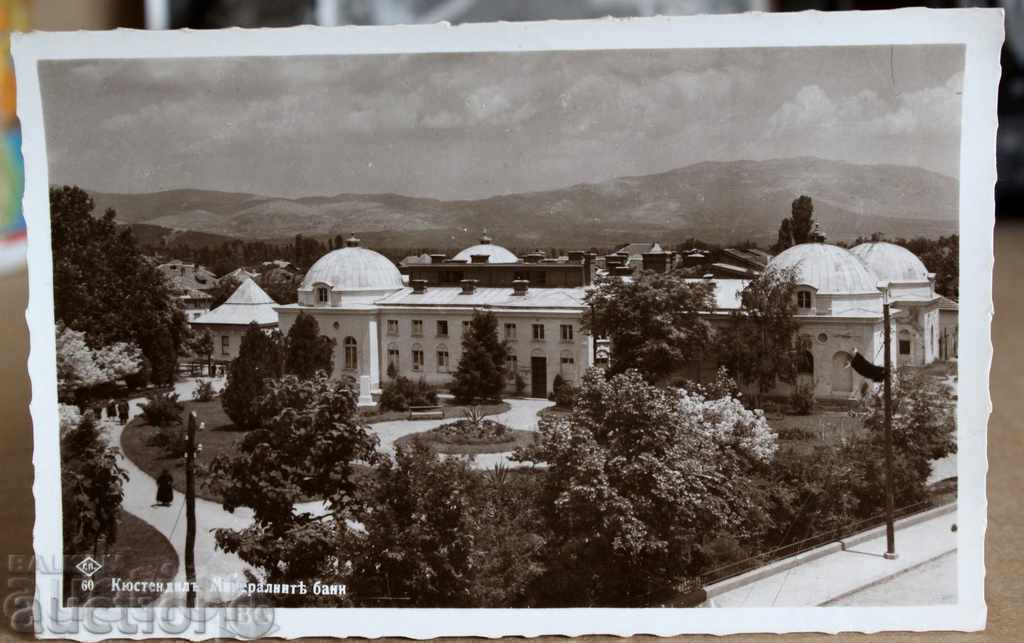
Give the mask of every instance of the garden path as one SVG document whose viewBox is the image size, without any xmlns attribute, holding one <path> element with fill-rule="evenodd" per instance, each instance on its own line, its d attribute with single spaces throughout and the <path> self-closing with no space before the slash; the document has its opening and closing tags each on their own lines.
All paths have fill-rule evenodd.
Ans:
<svg viewBox="0 0 1024 643">
<path fill-rule="evenodd" d="M 198 588 L 197 604 L 223 603 L 235 598 L 242 592 L 229 586 L 246 581 L 243 571 L 248 566 L 237 556 L 217 549 L 213 532 L 217 528 L 244 529 L 252 523 L 252 510 L 242 507 L 230 514 L 220 504 L 196 497 L 197 532 L 196 537 L 196 563 Z M 128 473 L 129 479 L 125 485 L 123 507 L 153 526 L 170 541 L 179 557 L 179 570 L 174 580 L 185 582 L 184 551 L 185 532 L 184 495 L 176 490 L 170 507 L 155 507 L 156 481 L 121 453 L 117 462 Z M 509 400 L 510 410 L 489 417 L 516 429 L 533 431 L 537 430 L 537 413 L 553 403 L 537 399 Z M 394 453 L 394 441 L 405 435 L 434 428 L 452 420 L 394 421 L 371 425 L 371 429 L 381 437 L 381 451 Z M 509 453 L 478 455 L 473 466 L 488 468 L 499 462 L 507 462 Z M 174 385 L 180 400 L 192 400 L 196 382 L 191 378 Z M 124 427 L 116 423 L 103 421 L 110 444 L 119 445 Z M 319 515 L 327 512 L 321 500 L 296 504 L 296 510 Z M 165 593 L 156 602 L 160 605 L 183 604 L 184 595 Z M 139 416 L 144 398 L 129 399 L 131 418 Z M 223 378 L 218 378 L 213 384 L 218 391 L 224 384 Z M 215 577 L 222 583 L 222 588 L 214 587 L 211 581 Z"/>
<path fill-rule="evenodd" d="M 398 420 L 381 422 L 369 425 L 371 430 L 380 437 L 380 451 L 393 455 L 395 441 L 407 435 L 430 430 L 455 420 L 452 418 L 427 420 Z M 487 416 L 488 418 L 506 425 L 513 429 L 527 431 L 537 431 L 538 412 L 555 404 L 545 399 L 530 399 L 507 399 L 510 409 L 502 413 Z M 472 461 L 475 468 L 489 469 L 500 463 L 509 466 L 524 466 L 523 464 L 509 460 L 511 452 L 475 455 Z"/>
</svg>

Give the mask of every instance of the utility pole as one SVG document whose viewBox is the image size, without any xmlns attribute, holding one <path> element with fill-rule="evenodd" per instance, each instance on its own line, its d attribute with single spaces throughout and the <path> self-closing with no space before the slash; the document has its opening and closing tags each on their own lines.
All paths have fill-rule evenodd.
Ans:
<svg viewBox="0 0 1024 643">
<path fill-rule="evenodd" d="M 892 441 L 892 399 L 891 328 L 890 306 L 887 293 L 883 290 L 884 349 L 884 420 L 885 477 L 886 533 L 887 548 L 884 558 L 891 560 L 896 559 L 894 521 L 893 466 Z"/>
<path fill-rule="evenodd" d="M 196 599 L 195 584 L 196 580 L 195 565 L 195 549 L 196 527 L 195 502 L 195 460 L 198 450 L 196 442 L 197 418 L 194 411 L 188 414 L 185 460 L 186 472 L 186 531 L 185 554 L 185 570 L 188 587 L 186 597 L 186 607 L 195 608 Z"/>
</svg>

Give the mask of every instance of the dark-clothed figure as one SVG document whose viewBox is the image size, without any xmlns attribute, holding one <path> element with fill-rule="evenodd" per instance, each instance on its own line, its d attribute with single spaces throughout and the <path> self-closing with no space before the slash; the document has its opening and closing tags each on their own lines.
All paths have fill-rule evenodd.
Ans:
<svg viewBox="0 0 1024 643">
<path fill-rule="evenodd" d="M 121 424 L 127 424 L 129 417 L 129 403 L 125 400 L 121 400 L 117 405 L 117 412 L 119 420 Z"/>
<path fill-rule="evenodd" d="M 169 506 L 173 499 L 173 479 L 170 473 L 165 468 L 157 478 L 157 486 L 156 503 L 161 506 Z"/>
<path fill-rule="evenodd" d="M 117 410 L 117 405 L 114 400 L 110 400 L 107 405 L 106 410 L 106 417 L 109 419 L 114 419 L 118 417 Z"/>
</svg>

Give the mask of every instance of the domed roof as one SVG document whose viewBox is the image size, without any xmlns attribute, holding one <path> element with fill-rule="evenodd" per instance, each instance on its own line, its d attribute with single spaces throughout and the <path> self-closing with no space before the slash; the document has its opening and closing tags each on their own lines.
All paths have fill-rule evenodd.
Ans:
<svg viewBox="0 0 1024 643">
<path fill-rule="evenodd" d="M 877 284 L 878 280 L 857 257 L 844 248 L 824 243 L 806 243 L 791 247 L 773 258 L 768 264 L 768 268 L 795 268 L 798 274 L 797 282 L 815 287 L 819 293 L 840 294 L 878 293 Z"/>
<path fill-rule="evenodd" d="M 485 232 L 480 239 L 480 244 L 469 247 L 456 254 L 452 259 L 471 262 L 473 255 L 488 256 L 487 263 L 517 263 L 521 260 L 511 252 L 505 248 L 499 245 L 493 244 L 491 239 Z"/>
<path fill-rule="evenodd" d="M 349 240 L 347 247 L 334 250 L 317 260 L 306 274 L 300 289 L 308 289 L 317 283 L 324 283 L 339 291 L 368 291 L 401 289 L 403 285 L 401 273 L 393 263 L 381 254 L 369 249 L 357 246 L 359 240 Z"/>
<path fill-rule="evenodd" d="M 857 257 L 881 280 L 901 282 L 929 282 L 928 270 L 918 257 L 906 248 L 888 242 L 871 242 L 861 244 L 851 249 L 851 253 Z"/>
</svg>

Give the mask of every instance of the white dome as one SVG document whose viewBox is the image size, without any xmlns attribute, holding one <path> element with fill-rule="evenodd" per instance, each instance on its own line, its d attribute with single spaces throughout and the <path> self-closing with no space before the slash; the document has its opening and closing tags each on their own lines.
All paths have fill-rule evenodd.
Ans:
<svg viewBox="0 0 1024 643">
<path fill-rule="evenodd" d="M 328 284 L 335 291 L 374 291 L 399 289 L 403 287 L 402 275 L 394 264 L 384 256 L 372 250 L 356 246 L 351 246 L 334 250 L 320 258 L 305 275 L 301 286 L 301 290 L 308 290 L 318 283 Z"/>
<path fill-rule="evenodd" d="M 872 242 L 861 244 L 851 249 L 851 253 L 857 257 L 881 280 L 899 282 L 927 283 L 929 281 L 927 269 L 920 259 L 906 248 L 888 242 Z"/>
<path fill-rule="evenodd" d="M 472 262 L 472 255 L 487 256 L 487 263 L 497 264 L 506 263 L 517 263 L 521 260 L 511 252 L 505 248 L 499 245 L 493 244 L 490 237 L 485 232 L 480 239 L 480 244 L 472 246 L 461 251 L 454 256 L 452 259 Z"/>
<path fill-rule="evenodd" d="M 779 268 L 796 268 L 798 283 L 813 286 L 819 293 L 841 294 L 878 293 L 877 285 L 878 280 L 857 257 L 844 248 L 824 243 L 806 243 L 791 247 L 773 258 L 768 265 L 768 269 Z"/>
</svg>

